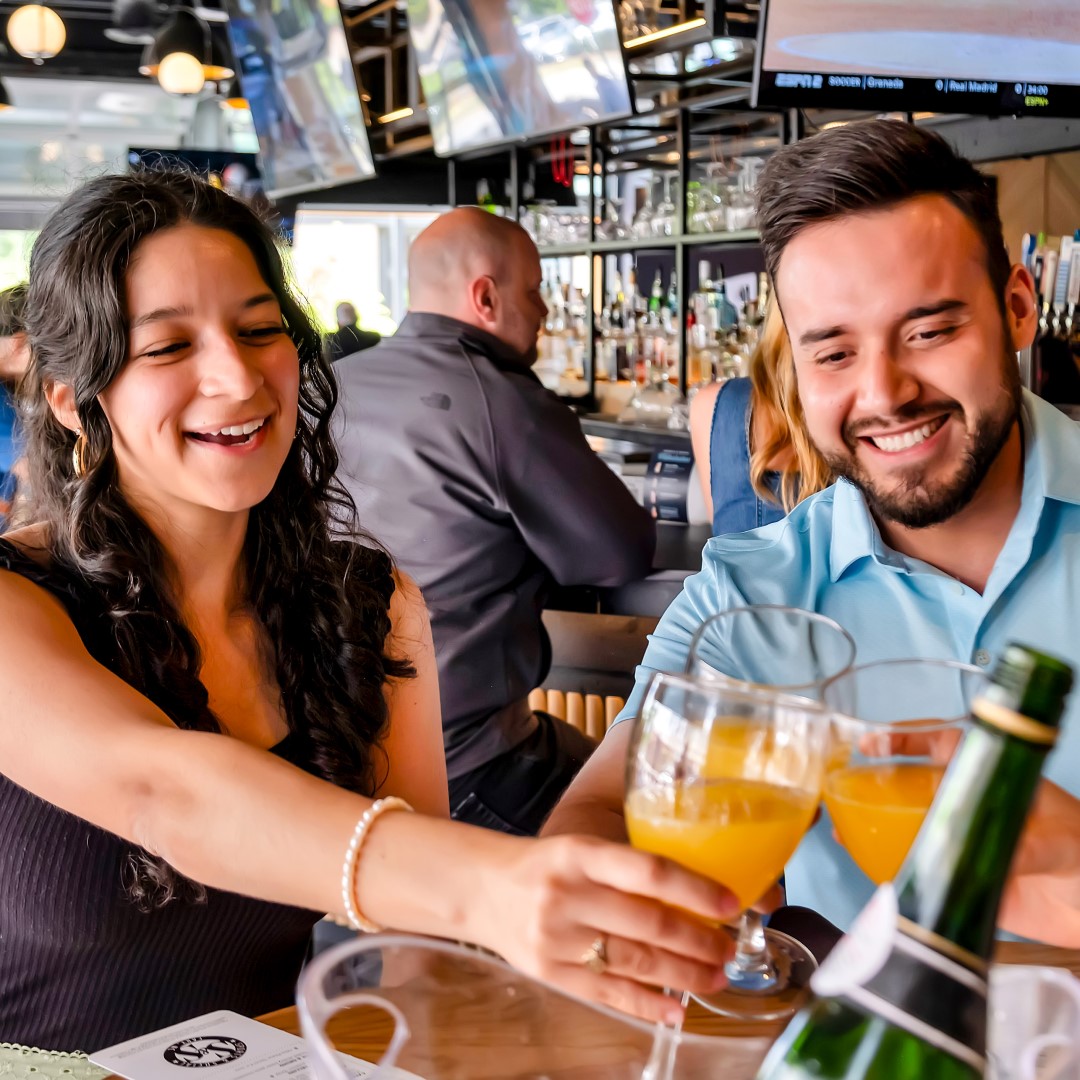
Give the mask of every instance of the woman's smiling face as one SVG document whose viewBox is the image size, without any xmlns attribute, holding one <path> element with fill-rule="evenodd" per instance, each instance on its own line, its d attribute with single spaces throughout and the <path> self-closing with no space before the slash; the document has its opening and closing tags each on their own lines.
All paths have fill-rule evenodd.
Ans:
<svg viewBox="0 0 1080 1080">
<path fill-rule="evenodd" d="M 287 456 L 296 430 L 299 371 L 298 351 L 283 324 L 281 309 L 246 243 L 228 231 L 183 224 L 156 232 L 138 244 L 124 280 L 128 326 L 128 359 L 120 373 L 98 397 L 111 427 L 121 489 L 133 504 L 150 504 L 186 516 L 185 506 L 228 512 L 246 511 L 268 497 Z"/>
</svg>

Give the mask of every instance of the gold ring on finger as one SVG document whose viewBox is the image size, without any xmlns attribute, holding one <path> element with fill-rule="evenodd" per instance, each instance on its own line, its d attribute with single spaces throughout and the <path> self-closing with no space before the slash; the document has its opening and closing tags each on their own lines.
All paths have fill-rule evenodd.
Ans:
<svg viewBox="0 0 1080 1080">
<path fill-rule="evenodd" d="M 581 963 L 595 974 L 603 974 L 608 967 L 607 944 L 606 936 L 600 933 L 581 957 Z"/>
</svg>

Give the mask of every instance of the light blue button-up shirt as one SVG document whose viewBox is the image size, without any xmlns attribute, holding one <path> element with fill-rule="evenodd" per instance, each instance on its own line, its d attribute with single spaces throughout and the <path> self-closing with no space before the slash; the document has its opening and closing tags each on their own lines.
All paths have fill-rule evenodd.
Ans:
<svg viewBox="0 0 1080 1080">
<path fill-rule="evenodd" d="M 645 685 L 654 670 L 683 671 L 692 634 L 704 619 L 727 609 L 750 604 L 788 604 L 829 615 L 847 629 L 857 644 L 856 664 L 888 658 L 923 657 L 958 659 L 990 669 L 1006 643 L 1016 641 L 1061 657 L 1080 671 L 1080 425 L 1037 397 L 1025 392 L 1022 416 L 1025 451 L 1023 492 L 1020 509 L 982 595 L 927 563 L 899 554 L 884 543 L 860 490 L 845 480 L 799 504 L 785 520 L 750 532 L 715 538 L 704 548 L 702 572 L 690 578 L 658 624 L 637 673 L 636 686 L 619 720 L 636 714 Z M 832 827 L 825 814 L 801 845 L 786 872 L 788 902 L 813 908 L 844 929 L 872 894 L 873 886 L 832 837 Z M 1074 795 L 1080 796 L 1080 685 L 1071 697 L 1059 742 L 1048 761 L 1046 775 Z"/>
</svg>

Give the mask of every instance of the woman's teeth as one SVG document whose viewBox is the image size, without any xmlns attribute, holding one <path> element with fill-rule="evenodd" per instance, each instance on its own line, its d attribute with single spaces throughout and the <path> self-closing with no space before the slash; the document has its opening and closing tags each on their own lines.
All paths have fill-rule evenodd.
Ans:
<svg viewBox="0 0 1080 1080">
<path fill-rule="evenodd" d="M 226 435 L 233 436 L 248 435 L 253 433 L 259 429 L 265 421 L 265 419 L 250 421 L 242 425 L 225 426 L 221 430 L 204 433 L 211 435 Z"/>
<path fill-rule="evenodd" d="M 884 436 L 872 437 L 870 440 L 878 449 L 892 453 L 908 449 L 926 440 L 938 431 L 947 418 L 943 417 L 926 424 L 919 428 L 896 436 Z"/>
<path fill-rule="evenodd" d="M 194 432 L 189 436 L 195 440 L 224 445 L 236 446 L 249 442 L 265 423 L 267 418 L 259 420 L 250 421 L 240 425 L 228 425 L 217 431 L 201 432 Z"/>
</svg>

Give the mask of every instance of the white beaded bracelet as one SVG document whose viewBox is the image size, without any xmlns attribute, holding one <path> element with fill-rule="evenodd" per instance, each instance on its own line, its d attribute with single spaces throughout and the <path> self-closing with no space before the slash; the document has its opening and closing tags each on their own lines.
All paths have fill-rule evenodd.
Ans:
<svg viewBox="0 0 1080 1080">
<path fill-rule="evenodd" d="M 391 810 L 403 810 L 412 812 L 413 808 L 402 798 L 388 797 L 374 801 L 360 818 L 355 828 L 346 852 L 342 876 L 342 903 L 349 925 L 355 930 L 370 933 L 380 932 L 382 928 L 364 917 L 360 912 L 356 896 L 355 882 L 360 853 L 365 840 L 373 824 L 384 813 Z"/>
</svg>

